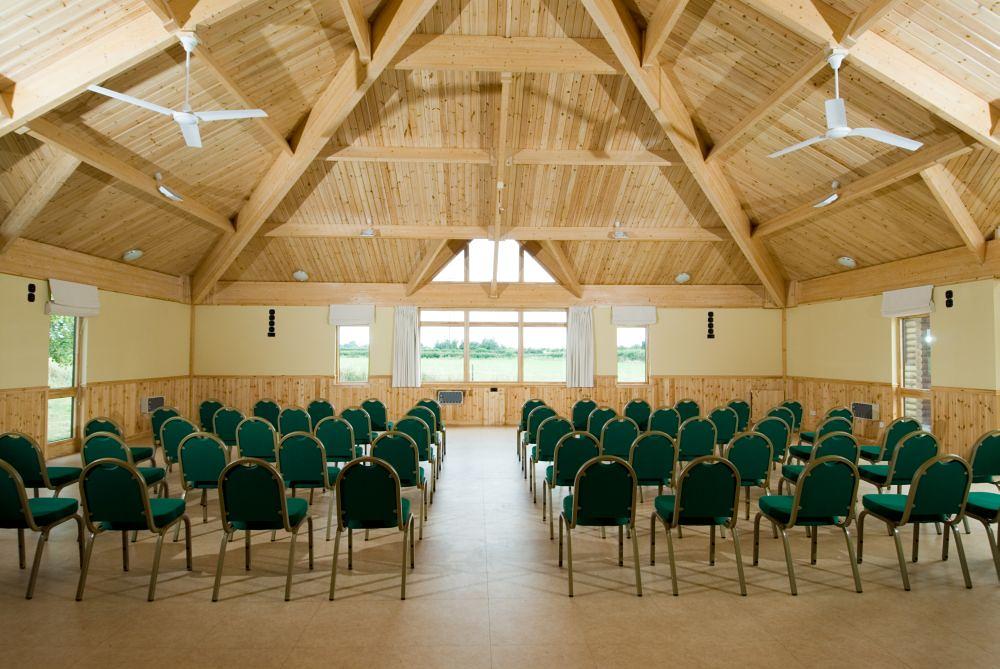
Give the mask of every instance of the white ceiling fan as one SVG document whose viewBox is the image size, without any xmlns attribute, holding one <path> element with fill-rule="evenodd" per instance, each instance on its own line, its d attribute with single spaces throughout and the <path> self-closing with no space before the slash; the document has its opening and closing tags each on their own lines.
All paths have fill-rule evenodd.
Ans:
<svg viewBox="0 0 1000 669">
<path fill-rule="evenodd" d="M 839 193 L 840 182 L 834 179 L 831 184 L 832 193 L 815 204 L 811 206 L 814 208 L 822 208 L 827 206 L 838 200 L 840 196 Z"/>
<path fill-rule="evenodd" d="M 131 96 L 96 85 L 90 85 L 88 90 L 171 117 L 179 126 L 188 147 L 202 148 L 199 123 L 205 121 L 237 120 L 266 117 L 267 113 L 260 109 L 238 110 L 193 111 L 189 102 L 190 74 L 190 56 L 199 43 L 195 33 L 185 32 L 179 34 L 178 37 L 185 51 L 185 84 L 184 103 L 180 110 L 174 110 Z"/>
<path fill-rule="evenodd" d="M 769 158 L 776 158 L 823 141 L 851 137 L 863 137 L 911 151 L 915 151 L 923 145 L 922 143 L 884 130 L 873 128 L 851 128 L 847 123 L 845 101 L 839 96 L 839 69 L 848 51 L 842 48 L 834 48 L 827 60 L 834 72 L 835 97 L 825 101 L 825 110 L 827 130 L 824 134 L 811 138 L 770 154 Z"/>
</svg>

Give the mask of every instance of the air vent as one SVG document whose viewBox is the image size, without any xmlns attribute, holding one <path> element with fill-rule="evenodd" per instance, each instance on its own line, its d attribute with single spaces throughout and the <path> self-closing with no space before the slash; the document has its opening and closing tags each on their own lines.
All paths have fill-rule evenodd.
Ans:
<svg viewBox="0 0 1000 669">
<path fill-rule="evenodd" d="M 140 412 L 143 414 L 149 414 L 157 409 L 162 408 L 165 404 L 164 396 L 153 396 L 149 397 L 140 398 Z"/>
<path fill-rule="evenodd" d="M 460 405 L 464 403 L 464 390 L 439 390 L 437 393 L 437 400 L 440 405 Z"/>
<path fill-rule="evenodd" d="M 855 418 L 875 421 L 880 420 L 880 414 L 879 405 L 874 403 L 854 402 L 850 407 Z"/>
</svg>

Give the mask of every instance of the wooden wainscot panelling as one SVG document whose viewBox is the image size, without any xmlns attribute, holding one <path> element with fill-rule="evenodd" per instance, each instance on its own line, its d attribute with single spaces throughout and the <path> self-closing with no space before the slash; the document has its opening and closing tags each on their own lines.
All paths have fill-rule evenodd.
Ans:
<svg viewBox="0 0 1000 669">
<path fill-rule="evenodd" d="M 658 387 L 657 396 L 659 405 L 672 405 L 683 399 L 695 399 L 705 415 L 714 408 L 725 404 L 734 399 L 743 399 L 750 402 L 753 421 L 763 417 L 769 409 L 784 400 L 784 394 L 781 377 L 743 376 L 665 376 L 653 378 Z"/>
<path fill-rule="evenodd" d="M 859 420 L 855 421 L 855 433 L 870 439 L 876 439 L 880 432 L 879 422 L 887 423 L 894 418 L 894 396 L 891 384 L 839 380 L 805 377 L 789 377 L 786 386 L 786 397 L 802 402 L 804 411 L 803 420 L 803 429 L 809 430 L 814 429 L 827 411 L 834 406 L 850 406 L 852 402 L 872 402 L 879 405 L 880 421 L 871 421 Z"/>
<path fill-rule="evenodd" d="M 969 458 L 975 441 L 984 433 L 1000 427 L 1000 392 L 992 390 L 944 387 L 932 387 L 932 409 L 933 431 L 941 440 L 943 450 Z"/>
<path fill-rule="evenodd" d="M 164 396 L 165 406 L 175 407 L 183 414 L 188 415 L 190 403 L 189 397 L 190 385 L 189 377 L 185 376 L 129 380 L 93 383 L 81 387 L 81 418 L 83 422 L 97 416 L 106 416 L 118 421 L 125 433 L 127 439 L 151 437 L 150 415 L 139 412 L 141 398 L 160 395 Z"/>
<path fill-rule="evenodd" d="M 30 435 L 40 444 L 44 445 L 46 441 L 47 427 L 47 387 L 37 387 L 15 388 L 0 390 L 0 432 L 17 431 Z"/>
</svg>

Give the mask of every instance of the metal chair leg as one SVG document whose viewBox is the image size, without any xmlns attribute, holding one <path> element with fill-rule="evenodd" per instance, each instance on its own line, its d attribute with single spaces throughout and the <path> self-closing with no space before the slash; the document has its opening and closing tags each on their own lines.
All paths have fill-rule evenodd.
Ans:
<svg viewBox="0 0 1000 669">
<path fill-rule="evenodd" d="M 857 520 L 858 524 L 857 560 L 856 560 L 857 564 L 861 565 L 863 558 L 864 534 L 864 522 L 867 515 L 867 511 L 862 511 Z"/>
<path fill-rule="evenodd" d="M 212 601 L 217 603 L 221 584 L 222 573 L 224 566 L 226 550 L 230 537 L 229 533 L 223 531 L 217 562 L 216 574 L 213 589 Z"/>
<path fill-rule="evenodd" d="M 818 535 L 818 527 L 813 527 L 812 530 L 810 540 L 811 538 L 811 542 L 810 563 L 812 565 L 816 565 L 817 561 Z"/>
<path fill-rule="evenodd" d="M 126 531 L 122 531 L 121 535 L 122 543 L 122 551 L 123 571 L 128 572 L 129 570 L 129 559 L 128 536 L 129 533 Z"/>
<path fill-rule="evenodd" d="M 780 533 L 782 538 L 790 589 L 792 596 L 797 595 L 797 588 L 793 562 L 792 558 L 791 551 L 786 529 L 782 526 Z"/>
<path fill-rule="evenodd" d="M 329 600 L 333 602 L 335 595 L 335 587 L 336 583 L 337 567 L 340 549 L 341 537 L 343 532 L 339 525 L 335 535 L 335 541 L 331 573 L 331 579 L 329 596 Z"/>
<path fill-rule="evenodd" d="M 410 548 L 409 552 L 410 558 L 410 566 L 411 570 L 415 568 L 415 551 L 414 534 L 412 531 L 409 533 L 410 543 Z M 412 520 L 411 525 L 412 527 Z"/>
<path fill-rule="evenodd" d="M 655 566 L 655 538 L 656 516 L 655 512 L 650 515 L 650 566 Z"/>
<path fill-rule="evenodd" d="M 558 557 L 558 566 L 561 568 L 563 565 L 563 517 L 560 513 L 559 528 L 559 534 Z"/>
<path fill-rule="evenodd" d="M 82 601 L 85 586 L 94 544 L 96 537 L 96 533 L 91 532 L 84 555 L 83 565 L 82 566 L 75 601 Z"/>
<path fill-rule="evenodd" d="M 910 586 L 904 553 L 899 533 L 897 527 L 891 527 L 892 531 L 902 580 L 905 591 L 910 591 Z"/>
<path fill-rule="evenodd" d="M 636 592 L 638 597 L 642 597 L 643 592 L 642 591 L 641 572 L 639 558 L 638 540 L 636 531 L 634 526 L 629 529 L 631 529 L 631 537 L 633 552 L 633 561 L 635 573 Z"/>
<path fill-rule="evenodd" d="M 671 529 L 664 521 L 664 525 L 667 541 L 668 555 L 672 585 L 672 594 L 675 596 L 679 595 L 674 552 Z"/>
<path fill-rule="evenodd" d="M 405 600 L 405 595 L 407 550 L 407 533 L 412 531 L 412 519 L 405 524 L 404 524 L 402 540 L 401 582 L 400 600 Z"/>
<path fill-rule="evenodd" d="M 542 499 L 542 521 L 544 522 L 546 518 L 547 504 L 548 500 L 547 499 L 548 495 L 547 495 L 545 490 L 543 490 Z M 547 483 L 543 481 L 543 486 L 547 487 Z"/>
<path fill-rule="evenodd" d="M 329 500 L 327 517 L 326 536 L 326 541 L 330 541 L 331 535 L 331 528 L 333 521 L 334 508 L 335 500 L 335 496 L 331 495 Z"/>
<path fill-rule="evenodd" d="M 983 520 L 984 527 L 985 527 L 994 562 L 998 580 L 1000 582 L 1000 551 L 998 551 L 998 547 L 997 540 L 990 525 L 987 521 Z"/>
<path fill-rule="evenodd" d="M 620 525 L 618 527 L 618 566 L 623 566 L 624 542 L 624 526 Z"/>
<path fill-rule="evenodd" d="M 861 593 L 862 591 L 862 586 L 859 571 L 855 557 L 854 548 L 851 541 L 848 527 L 846 525 L 841 527 L 842 532 L 844 537 L 851 566 L 856 590 L 856 592 Z"/>
<path fill-rule="evenodd" d="M 177 524 L 175 528 L 173 539 L 175 543 L 179 540 L 180 528 L 181 530 L 180 524 Z M 184 490 L 180 499 L 186 503 L 187 495 L 189 490 Z"/>
<path fill-rule="evenodd" d="M 79 561 L 81 569 L 82 569 L 84 561 L 85 545 L 83 530 L 83 526 L 84 526 L 82 518 L 78 515 L 74 515 L 73 517 L 76 523 L 77 529 L 77 537 L 79 556 Z"/>
<path fill-rule="evenodd" d="M 165 530 L 158 533 L 156 546 L 155 550 L 148 591 L 147 601 L 152 602 L 155 598 L 155 592 L 162 550 L 163 539 L 165 535 Z M 181 524 L 178 522 L 178 526 Z"/>
<path fill-rule="evenodd" d="M 353 570 L 353 533 L 352 529 L 348 528 L 348 570 Z"/>
<path fill-rule="evenodd" d="M 18 527 L 17 531 L 18 543 L 19 568 L 23 570 L 26 566 L 25 539 L 24 529 Z"/>
<path fill-rule="evenodd" d="M 548 498 L 548 515 L 550 535 L 550 540 L 554 539 L 554 523 L 553 518 L 555 509 L 554 508 L 553 486 L 546 483 L 545 486 L 547 489 L 546 493 Z"/>
<path fill-rule="evenodd" d="M 48 541 L 49 529 L 46 528 L 40 533 L 36 548 L 29 580 L 29 582 L 25 597 L 27 599 L 32 599 L 42 556 L 45 545 Z"/>
<path fill-rule="evenodd" d="M 955 524 L 946 523 L 946 528 L 951 530 L 954 537 L 965 584 L 967 589 L 972 589 L 972 584 L 971 579 L 967 563 L 961 534 Z"/>
<path fill-rule="evenodd" d="M 760 525 L 763 513 L 759 512 L 755 516 L 754 521 L 753 544 L 753 549 L 752 566 L 758 566 L 759 562 Z"/>
<path fill-rule="evenodd" d="M 309 570 L 313 570 L 314 566 L 314 545 L 313 534 L 314 526 L 312 517 L 307 516 L 308 547 L 308 566 Z"/>
<path fill-rule="evenodd" d="M 710 567 L 715 565 L 716 537 L 716 527 L 713 523 L 710 528 L 709 562 Z"/>
<path fill-rule="evenodd" d="M 250 572 L 251 568 L 251 533 L 249 529 L 247 529 L 244 534 L 245 534 L 245 570 Z"/>
<path fill-rule="evenodd" d="M 284 601 L 290 601 L 295 555 L 295 549 L 300 525 L 291 532 L 286 580 L 284 599 Z"/>
<path fill-rule="evenodd" d="M 186 567 L 187 571 L 193 571 L 192 539 L 191 532 L 191 522 L 187 514 L 182 515 L 182 520 L 185 530 L 185 547 Z"/>
<path fill-rule="evenodd" d="M 920 529 L 920 523 L 913 523 L 913 532 L 912 545 L 911 560 L 914 564 L 918 562 L 919 547 Z"/>
<path fill-rule="evenodd" d="M 202 489 L 201 502 L 203 518 L 203 524 L 208 522 L 208 516 L 207 493 L 207 489 Z"/>
<path fill-rule="evenodd" d="M 567 551 L 568 573 L 568 591 L 569 597 L 574 597 L 573 586 L 573 568 L 572 545 L 572 531 L 568 524 L 568 520 L 564 518 L 563 519 L 566 524 Z"/>
<path fill-rule="evenodd" d="M 971 535 L 971 529 L 970 525 L 966 516 L 963 516 L 962 520 L 963 526 L 967 535 Z"/>
<path fill-rule="evenodd" d="M 419 537 L 422 541 L 423 535 L 423 527 L 426 510 L 426 486 L 422 493 L 420 510 L 419 533 Z"/>
<path fill-rule="evenodd" d="M 741 595 L 746 596 L 747 592 L 745 576 L 741 553 L 740 539 L 739 532 L 734 521 L 731 528 L 733 536 L 734 549 L 740 586 Z"/>
</svg>

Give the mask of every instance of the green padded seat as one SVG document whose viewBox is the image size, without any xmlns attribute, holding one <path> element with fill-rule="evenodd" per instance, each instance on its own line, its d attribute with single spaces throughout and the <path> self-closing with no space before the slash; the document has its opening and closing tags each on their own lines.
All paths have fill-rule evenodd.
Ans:
<svg viewBox="0 0 1000 669">
<path fill-rule="evenodd" d="M 985 492 L 970 492 L 967 499 L 966 510 L 970 513 L 980 517 L 995 517 L 1000 510 L 1000 494 Z"/>
<path fill-rule="evenodd" d="M 792 456 L 802 460 L 806 460 L 810 459 L 813 450 L 812 446 L 807 446 L 797 445 L 789 447 L 789 451 Z"/>
<path fill-rule="evenodd" d="M 327 469 L 328 473 L 328 478 L 331 484 L 334 484 L 341 471 L 341 468 L 335 465 L 328 465 Z"/>
<path fill-rule="evenodd" d="M 787 479 L 793 482 L 797 482 L 805 468 L 805 465 L 782 465 L 782 476 Z"/>
<path fill-rule="evenodd" d="M 147 485 L 150 486 L 161 481 L 165 478 L 166 472 L 163 468 L 155 467 L 135 467 Z"/>
<path fill-rule="evenodd" d="M 185 500 L 176 498 L 153 498 L 149 499 L 150 509 L 156 526 L 163 527 L 184 515 L 186 507 Z M 140 529 L 148 529 L 144 515 L 137 523 L 125 523 L 101 521 L 99 524 L 104 531 L 120 531 Z"/>
<path fill-rule="evenodd" d="M 994 483 L 997 477 L 994 474 L 987 472 L 988 473 L 974 474 L 971 482 L 975 484 L 978 483 Z M 49 468 L 50 474 L 50 478 L 52 468 Z"/>
<path fill-rule="evenodd" d="M 137 446 L 129 447 L 133 457 L 133 461 L 137 462 L 150 459 L 153 455 L 153 447 Z"/>
<path fill-rule="evenodd" d="M 311 489 L 309 488 L 320 489 L 324 487 L 322 481 L 292 481 L 286 476 L 282 476 L 283 479 L 286 486 L 291 486 L 294 484 L 295 488 Z M 341 471 L 340 467 L 333 465 L 327 465 L 328 478 L 332 486 Z"/>
<path fill-rule="evenodd" d="M 350 529 L 380 529 L 388 527 L 392 527 L 395 525 L 384 525 L 380 524 L 370 525 L 364 523 L 357 519 L 352 518 L 348 523 L 347 527 Z M 404 526 L 409 521 L 411 514 L 410 510 L 411 504 L 410 500 L 404 496 L 400 498 L 403 521 Z M 291 509 L 289 506 L 289 511 L 291 514 Z"/>
<path fill-rule="evenodd" d="M 29 508 L 37 526 L 42 527 L 52 524 L 58 520 L 75 514 L 79 507 L 77 500 L 66 498 L 36 498 L 28 500 Z M 23 515 L 19 514 L 15 524 L 8 527 L 17 528 L 26 528 L 27 526 L 23 521 Z"/>
<path fill-rule="evenodd" d="M 878 486 L 884 486 L 888 480 L 889 472 L 889 464 L 876 464 L 874 465 L 862 465 L 858 466 L 859 473 L 862 479 Z"/>
<path fill-rule="evenodd" d="M 613 518 L 597 517 L 592 517 L 579 513 L 576 517 L 576 525 L 583 526 L 614 526 L 616 525 L 625 526 L 629 525 L 631 521 L 630 517 L 626 516 Z M 574 510 L 574 495 L 570 494 L 563 499 L 563 511 L 567 519 L 572 519 Z"/>
<path fill-rule="evenodd" d="M 860 456 L 865 459 L 872 461 L 879 457 L 882 448 L 878 445 L 865 444 L 859 446 Z"/>
<path fill-rule="evenodd" d="M 816 435 L 815 431 L 804 431 L 800 433 L 800 441 L 811 443 L 815 441 L 815 435 Z"/>
<path fill-rule="evenodd" d="M 862 496 L 862 506 L 870 512 L 893 521 L 901 520 L 907 501 L 908 496 L 901 494 L 871 494 Z M 946 522 L 948 517 L 942 514 L 933 514 L 925 515 L 914 512 L 910 515 L 909 523 Z"/>
<path fill-rule="evenodd" d="M 654 503 L 654 508 L 661 518 L 664 518 L 669 520 L 673 518 L 676 495 L 660 495 L 655 498 Z M 724 525 L 729 522 L 729 518 L 725 517 L 685 518 L 682 519 L 683 525 Z"/>
<path fill-rule="evenodd" d="M 56 487 L 61 487 L 69 483 L 78 480 L 83 470 L 77 467 L 47 467 L 47 471 L 49 478 L 51 484 Z"/>
<path fill-rule="evenodd" d="M 774 495 L 765 495 L 760 498 L 758 503 L 761 511 L 766 515 L 784 524 L 790 522 L 794 496 Z M 822 526 L 840 523 L 840 518 L 831 516 L 815 518 L 807 518 L 800 514 L 796 520 L 796 525 Z"/>
<path fill-rule="evenodd" d="M 303 520 L 308 513 L 308 504 L 307 500 L 299 498 L 286 498 L 286 506 L 289 520 L 289 524 L 293 527 Z M 231 524 L 233 528 L 238 530 L 255 529 L 274 529 L 270 522 L 262 524 L 259 528 L 257 523 L 249 523 L 250 527 L 248 527 L 248 523 L 233 520 Z"/>
</svg>

